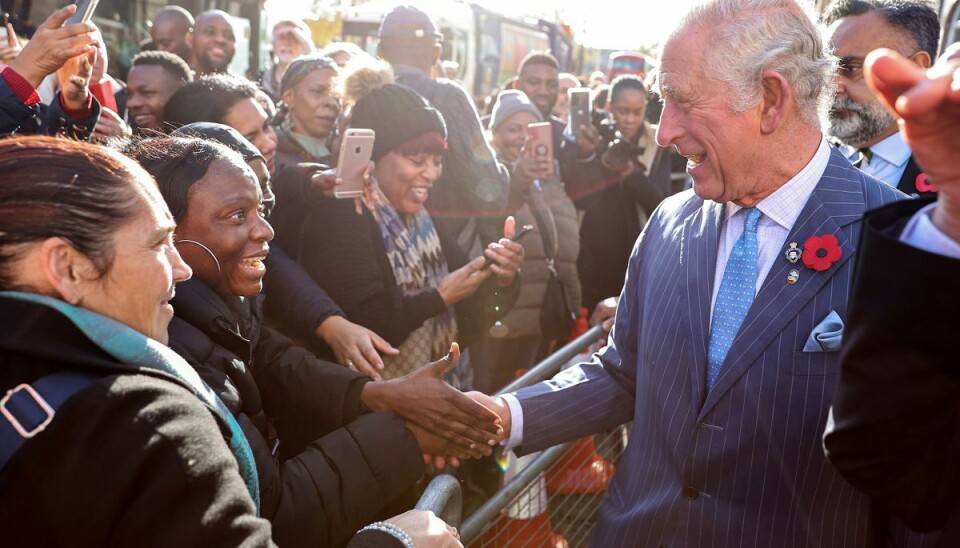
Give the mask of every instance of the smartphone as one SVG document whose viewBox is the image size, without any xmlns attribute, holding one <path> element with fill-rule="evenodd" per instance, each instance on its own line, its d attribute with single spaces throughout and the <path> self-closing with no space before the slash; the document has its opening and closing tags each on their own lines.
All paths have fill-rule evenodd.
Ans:
<svg viewBox="0 0 960 548">
<path fill-rule="evenodd" d="M 509 239 L 513 242 L 518 242 L 522 238 L 531 232 L 535 231 L 535 226 L 528 224 L 523 226 L 515 232 L 514 236 Z M 494 262 L 489 258 L 485 257 L 485 262 L 482 268 L 487 268 Z"/>
<path fill-rule="evenodd" d="M 66 21 L 65 25 L 71 25 L 88 22 L 97 6 L 99 0 L 76 0 L 77 11 Z"/>
<path fill-rule="evenodd" d="M 5 12 L 0 12 L 0 42 L 6 42 L 8 46 L 12 44 L 9 44 L 7 25 L 9 22 L 9 14 Z M 0 46 L 4 44 L 0 43 Z"/>
<path fill-rule="evenodd" d="M 540 123 L 532 123 L 528 125 L 528 133 L 531 139 L 532 154 L 537 158 L 546 158 L 550 160 L 550 169 L 547 173 L 552 174 L 554 169 L 553 164 L 554 155 L 553 146 L 552 126 L 550 122 L 544 122 Z"/>
<path fill-rule="evenodd" d="M 591 106 L 590 108 L 591 89 L 584 87 L 578 87 L 568 89 L 568 101 L 569 109 L 568 113 L 570 133 L 575 137 L 579 137 L 583 126 L 589 127 L 591 123 Z"/>
<path fill-rule="evenodd" d="M 342 179 L 343 183 L 337 186 L 334 193 L 336 198 L 354 198 L 361 195 L 364 187 L 364 173 L 367 169 L 371 160 L 373 147 L 375 139 L 375 132 L 371 129 L 351 128 L 346 130 L 341 141 L 337 171 L 338 177 Z"/>
</svg>

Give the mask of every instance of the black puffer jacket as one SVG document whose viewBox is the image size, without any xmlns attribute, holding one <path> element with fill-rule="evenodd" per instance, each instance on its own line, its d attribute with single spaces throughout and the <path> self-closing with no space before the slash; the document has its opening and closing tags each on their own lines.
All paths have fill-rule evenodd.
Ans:
<svg viewBox="0 0 960 548">
<path fill-rule="evenodd" d="M 255 509 L 213 412 L 178 380 L 151 370 L 130 373 L 132 368 L 117 361 L 89 340 L 71 321 L 50 307 L 0 296 L 0 393 L 66 369 L 87 371 L 103 376 L 65 402 L 46 429 L 25 443 L 0 473 L 0 528 L 3 546 L 146 547 L 271 546 L 269 522 L 255 516 Z"/>
<path fill-rule="evenodd" d="M 335 546 L 345 542 L 356 530 L 373 520 L 376 513 L 414 483 L 424 472 L 418 443 L 399 417 L 392 414 L 364 413 L 359 395 L 368 378 L 321 360 L 261 323 L 260 297 L 228 305 L 201 281 L 195 279 L 179 284 L 173 304 L 177 314 L 170 326 L 171 346 L 196 368 L 204 380 L 216 391 L 237 418 L 253 448 L 260 477 L 262 515 L 273 522 L 274 538 L 280 546 Z"/>
</svg>

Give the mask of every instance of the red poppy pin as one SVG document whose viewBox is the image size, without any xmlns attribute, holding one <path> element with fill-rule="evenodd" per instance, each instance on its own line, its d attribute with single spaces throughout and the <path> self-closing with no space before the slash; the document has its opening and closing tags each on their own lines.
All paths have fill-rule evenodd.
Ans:
<svg viewBox="0 0 960 548">
<path fill-rule="evenodd" d="M 929 177 L 926 173 L 922 173 L 915 179 L 915 185 L 918 192 L 937 192 L 937 188 L 931 181 Z"/>
<path fill-rule="evenodd" d="M 805 266 L 818 272 L 822 272 L 827 270 L 842 257 L 843 252 L 835 235 L 831 234 L 826 234 L 821 236 L 811 236 L 805 241 L 803 246 L 802 261 Z"/>
</svg>

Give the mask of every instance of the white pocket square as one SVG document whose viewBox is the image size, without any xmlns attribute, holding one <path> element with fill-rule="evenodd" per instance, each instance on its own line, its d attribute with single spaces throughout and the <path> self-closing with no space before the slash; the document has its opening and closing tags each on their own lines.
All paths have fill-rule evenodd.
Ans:
<svg viewBox="0 0 960 548">
<path fill-rule="evenodd" d="M 803 348 L 803 352 L 835 352 L 840 350 L 844 325 L 842 320 L 836 311 L 831 311 L 811 332 Z"/>
</svg>

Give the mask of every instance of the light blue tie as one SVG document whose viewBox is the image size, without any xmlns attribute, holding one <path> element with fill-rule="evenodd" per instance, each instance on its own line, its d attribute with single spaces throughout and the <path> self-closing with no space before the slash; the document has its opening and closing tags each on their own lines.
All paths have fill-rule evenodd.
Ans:
<svg viewBox="0 0 960 548">
<path fill-rule="evenodd" d="M 757 226 L 761 211 L 756 208 L 746 208 L 742 211 L 746 214 L 743 232 L 735 244 L 728 258 L 714 308 L 708 348 L 707 389 L 711 390 L 720 374 L 723 363 L 732 344 L 753 301 L 756 286 L 758 253 Z"/>
</svg>

